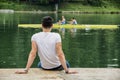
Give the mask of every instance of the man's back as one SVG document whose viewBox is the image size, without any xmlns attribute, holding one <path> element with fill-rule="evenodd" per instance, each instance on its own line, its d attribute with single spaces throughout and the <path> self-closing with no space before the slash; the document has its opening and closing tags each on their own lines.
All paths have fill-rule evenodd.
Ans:
<svg viewBox="0 0 120 80">
<path fill-rule="evenodd" d="M 58 57 L 56 52 L 56 48 L 55 47 L 56 43 L 61 42 L 61 38 L 59 34 L 58 33 L 46 32 L 41 32 L 37 33 L 33 35 L 31 40 L 36 42 L 38 49 L 38 54 L 40 58 L 41 62 L 43 68 L 48 69 L 56 67 L 60 65 L 61 65 Z"/>
</svg>

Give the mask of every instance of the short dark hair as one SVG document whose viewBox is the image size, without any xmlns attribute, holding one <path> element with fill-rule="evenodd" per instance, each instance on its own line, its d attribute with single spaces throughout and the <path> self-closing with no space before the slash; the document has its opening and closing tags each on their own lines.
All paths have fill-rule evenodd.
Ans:
<svg viewBox="0 0 120 80">
<path fill-rule="evenodd" d="M 52 17 L 48 16 L 44 16 L 46 17 L 43 17 L 42 22 L 42 26 L 45 28 L 51 28 L 53 24 L 53 20 Z"/>
</svg>

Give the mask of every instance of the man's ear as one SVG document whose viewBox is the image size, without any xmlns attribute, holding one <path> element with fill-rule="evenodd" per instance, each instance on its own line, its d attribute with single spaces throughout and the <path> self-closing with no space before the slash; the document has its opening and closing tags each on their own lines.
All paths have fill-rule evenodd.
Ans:
<svg viewBox="0 0 120 80">
<path fill-rule="evenodd" d="M 53 28 L 53 24 L 52 23 L 51 28 Z"/>
</svg>

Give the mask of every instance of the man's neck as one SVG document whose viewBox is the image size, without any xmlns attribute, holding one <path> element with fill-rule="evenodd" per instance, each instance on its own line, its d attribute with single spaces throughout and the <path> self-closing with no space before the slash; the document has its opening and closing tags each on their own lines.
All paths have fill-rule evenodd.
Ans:
<svg viewBox="0 0 120 80">
<path fill-rule="evenodd" d="M 43 28 L 43 32 L 51 32 L 51 28 Z"/>
</svg>

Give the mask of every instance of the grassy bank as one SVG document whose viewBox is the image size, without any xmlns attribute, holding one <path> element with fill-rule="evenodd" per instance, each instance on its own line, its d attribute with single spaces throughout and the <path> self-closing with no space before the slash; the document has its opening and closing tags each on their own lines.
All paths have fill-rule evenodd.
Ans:
<svg viewBox="0 0 120 80">
<path fill-rule="evenodd" d="M 80 3 L 74 3 L 66 2 L 68 3 L 60 4 L 59 11 L 75 11 L 88 12 L 120 12 L 120 8 L 115 5 L 117 4 L 112 3 L 108 3 L 108 2 L 103 4 L 102 6 L 93 6 L 86 4 L 87 5 Z"/>
<path fill-rule="evenodd" d="M 120 12 L 120 7 L 118 7 L 117 3 L 113 3 L 106 1 L 105 0 L 101 6 L 93 6 L 89 4 L 84 4 L 80 2 L 73 2 L 75 3 L 71 2 L 67 2 L 61 3 L 59 5 L 59 12 L 64 11 L 74 11 L 89 12 Z M 18 11 L 29 11 L 33 10 L 31 11 L 35 10 L 48 11 L 54 11 L 55 9 L 54 5 L 49 4 L 43 5 L 39 5 L 41 4 L 37 5 L 31 5 L 27 3 L 28 4 L 24 3 L 20 3 L 20 4 L 13 2 L 0 2 L 0 9 L 12 9 Z"/>
<path fill-rule="evenodd" d="M 0 2 L 0 9 L 12 9 L 16 11 L 25 11 L 38 10 L 45 11 L 49 11 L 53 10 L 52 7 L 53 6 L 47 5 L 48 6 L 44 5 L 32 5 L 24 3 L 18 4 L 19 3 L 9 2 Z"/>
</svg>

